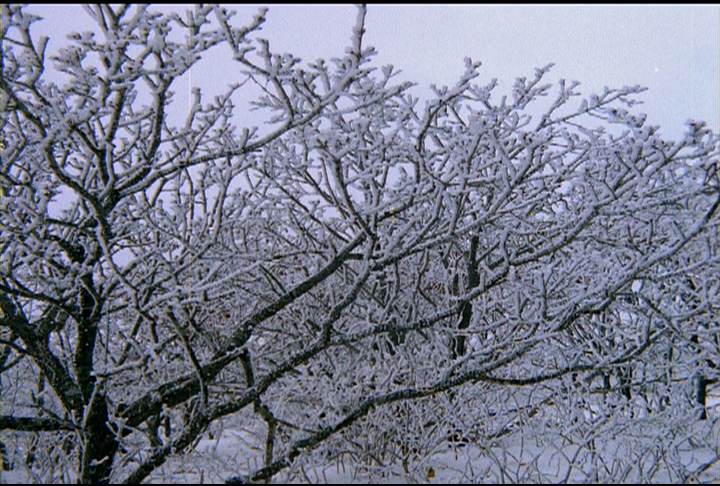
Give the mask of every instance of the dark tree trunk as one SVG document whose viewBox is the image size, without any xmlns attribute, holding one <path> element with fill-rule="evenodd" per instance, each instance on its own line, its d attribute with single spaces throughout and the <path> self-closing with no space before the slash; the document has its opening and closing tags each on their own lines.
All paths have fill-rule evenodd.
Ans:
<svg viewBox="0 0 720 486">
<path fill-rule="evenodd" d="M 673 372 L 672 363 L 674 355 L 673 352 L 673 346 L 669 346 L 665 355 L 665 360 L 667 364 L 668 368 L 666 372 L 665 379 L 665 387 L 663 392 L 659 400 L 659 409 L 661 412 L 665 410 L 670 407 L 671 402 L 670 395 L 670 390 L 672 386 L 672 376 Z"/>
<path fill-rule="evenodd" d="M 75 369 L 84 404 L 83 411 L 84 422 L 78 482 L 84 484 L 106 484 L 110 482 L 113 461 L 119 445 L 118 438 L 109 425 L 108 405 L 103 383 L 98 381 L 94 374 L 94 354 L 98 333 L 98 326 L 103 301 L 97 298 L 97 293 L 87 289 L 95 289 L 92 276 L 83 277 L 84 285 L 80 293 L 80 317 L 78 321 L 78 342 L 75 354 Z"/>
<path fill-rule="evenodd" d="M 81 454 L 79 484 L 109 484 L 113 460 L 118 450 L 119 444 L 117 437 L 108 424 L 108 410 L 107 401 L 104 393 L 98 393 L 94 398 L 89 411 L 84 432 L 84 442 Z"/>
<path fill-rule="evenodd" d="M 699 420 L 707 420 L 707 411 L 706 407 L 707 393 L 708 382 L 707 378 L 703 375 L 698 375 L 695 380 L 695 394 L 696 402 L 701 408 L 700 413 Z"/>
<path fill-rule="evenodd" d="M 451 355 L 451 359 L 454 360 L 465 355 L 466 351 L 466 337 L 461 333 L 468 328 L 472 320 L 472 304 L 468 301 L 462 308 L 460 321 L 458 325 L 459 334 L 454 339 L 452 343 Z M 468 257 L 467 282 L 466 292 L 476 288 L 479 284 L 479 276 L 477 270 L 477 265 L 476 258 L 478 243 L 478 236 L 475 235 L 471 237 L 469 253 Z"/>
</svg>

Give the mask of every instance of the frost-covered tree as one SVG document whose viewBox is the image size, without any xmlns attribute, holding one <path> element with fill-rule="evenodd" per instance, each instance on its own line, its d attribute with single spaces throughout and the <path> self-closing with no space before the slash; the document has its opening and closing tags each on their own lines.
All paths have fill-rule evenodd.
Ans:
<svg viewBox="0 0 720 486">
<path fill-rule="evenodd" d="M 240 26 L 224 7 L 200 6 L 182 16 L 139 6 L 85 8 L 96 28 L 68 35 L 68 45 L 53 54 L 30 30 L 38 18 L 15 6 L 2 5 L 2 133 L 0 245 L 0 330 L 2 334 L 2 427 L 9 461 L 38 481 L 137 482 L 148 479 L 174 455 L 187 453 L 222 423 L 263 435 L 227 468 L 227 478 L 260 480 L 298 472 L 309 462 L 348 461 L 387 469 L 399 463 L 411 474 L 418 458 L 449 441 L 488 443 L 530 429 L 558 433 L 582 450 L 650 414 L 676 417 L 657 426 L 673 428 L 694 407 L 693 390 L 707 390 L 718 362 L 718 136 L 694 121 L 682 141 L 669 142 L 632 107 L 643 87 L 625 87 L 582 98 L 576 82 L 543 83 L 549 66 L 516 81 L 509 96 L 496 96 L 496 81 L 477 85 L 479 64 L 466 59 L 466 70 L 454 87 L 435 88 L 430 100 L 421 104 L 407 84 L 395 82 L 393 67 L 373 67 L 374 50 L 364 44 L 365 10 L 361 6 L 348 48 L 340 58 L 308 64 L 289 54 L 277 54 L 258 36 L 265 12 Z M 188 115 L 171 115 L 178 80 L 213 48 L 237 65 L 237 75 L 224 93 L 208 101 L 197 88 Z M 264 124 L 252 127 L 234 107 L 249 97 Z M 610 478 L 628 478 L 630 468 L 605 470 Z M 571 466 L 599 459 L 575 453 Z"/>
</svg>

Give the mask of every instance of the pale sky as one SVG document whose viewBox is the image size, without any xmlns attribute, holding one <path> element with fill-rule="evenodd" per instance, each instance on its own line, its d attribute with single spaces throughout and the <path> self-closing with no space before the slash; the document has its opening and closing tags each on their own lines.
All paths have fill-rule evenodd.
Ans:
<svg viewBox="0 0 720 486">
<path fill-rule="evenodd" d="M 536 67 L 555 62 L 549 81 L 561 78 L 581 81 L 580 90 L 585 96 L 604 88 L 640 84 L 650 89 L 641 96 L 644 103 L 636 110 L 649 114 L 648 123 L 661 125 L 664 136 L 675 138 L 683 134 L 686 119 L 705 120 L 716 132 L 720 130 L 720 5 L 711 5 L 594 5 L 590 6 L 456 5 L 368 5 L 365 43 L 378 49 L 377 66 L 392 64 L 403 72 L 399 78 L 419 83 L 416 94 L 423 94 L 431 83 L 453 85 L 464 70 L 463 59 L 467 56 L 483 63 L 478 84 L 484 84 L 492 78 L 498 78 L 501 90 L 508 90 L 518 76 L 531 77 Z M 341 56 L 348 45 L 357 10 L 353 5 L 271 5 L 261 36 L 268 38 L 274 52 L 290 52 L 308 61 Z M 84 11 L 77 6 L 33 6 L 31 10 L 45 16 L 45 25 L 37 30 L 52 35 L 51 52 L 59 46 L 58 31 L 84 30 Z M 222 62 L 205 61 L 202 69 L 193 70 L 193 84 L 201 86 L 232 78 L 228 52 L 216 51 Z M 236 5 L 239 17 L 249 19 L 258 7 Z"/>
</svg>

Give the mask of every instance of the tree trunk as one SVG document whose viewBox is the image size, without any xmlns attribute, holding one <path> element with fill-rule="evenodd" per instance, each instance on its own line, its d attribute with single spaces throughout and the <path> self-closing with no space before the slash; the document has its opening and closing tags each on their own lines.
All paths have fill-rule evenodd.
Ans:
<svg viewBox="0 0 720 486">
<path fill-rule="evenodd" d="M 454 360 L 465 355 L 466 351 L 466 337 L 461 333 L 468 328 L 472 320 L 472 304 L 468 301 L 462 308 L 460 321 L 458 325 L 459 334 L 454 339 L 452 343 L 451 359 Z M 476 258 L 478 243 L 478 235 L 471 236 L 468 260 L 467 276 L 468 280 L 465 291 L 468 292 L 476 288 L 479 284 L 479 276 L 477 270 L 477 265 Z"/>
<path fill-rule="evenodd" d="M 708 380 L 703 374 L 697 376 L 695 380 L 695 394 L 696 402 L 701 408 L 700 413 L 699 420 L 707 420 L 707 413 L 706 404 L 707 394 Z"/>
<path fill-rule="evenodd" d="M 91 404 L 84 430 L 83 445 L 81 452 L 80 471 L 78 484 L 109 484 L 112 470 L 112 463 L 119 446 L 119 442 L 115 434 L 108 425 L 108 411 L 107 400 L 103 392 L 96 395 Z"/>
</svg>

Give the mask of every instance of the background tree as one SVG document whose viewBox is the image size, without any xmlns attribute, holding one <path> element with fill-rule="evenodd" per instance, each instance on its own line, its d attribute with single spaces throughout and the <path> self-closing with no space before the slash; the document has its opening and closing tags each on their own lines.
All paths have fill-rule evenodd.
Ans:
<svg viewBox="0 0 720 486">
<path fill-rule="evenodd" d="M 306 65 L 290 54 L 273 54 L 268 41 L 256 37 L 265 12 L 238 28 L 226 8 L 201 5 L 182 16 L 141 7 L 87 7 L 96 31 L 74 34 L 56 55 L 46 53 L 47 39 L 32 36 L 33 17 L 19 7 L 3 5 L 2 112 L 3 124 L 0 315 L 2 330 L 3 429 L 12 431 L 9 454 L 38 481 L 137 482 L 147 479 L 174 454 L 186 453 L 223 420 L 262 430 L 261 452 L 228 465 L 237 476 L 260 480 L 297 472 L 303 464 L 347 459 L 389 471 L 397 463 L 413 474 L 416 456 L 429 455 L 448 440 L 486 444 L 512 434 L 556 432 L 576 449 L 565 472 L 625 479 L 650 477 L 643 458 L 617 468 L 596 444 L 630 426 L 641 427 L 651 411 L 659 439 L 674 431 L 662 470 L 684 478 L 702 468 L 669 461 L 688 435 L 682 418 L 693 406 L 691 379 L 699 390 L 714 378 L 717 349 L 718 137 L 700 123 L 690 123 L 686 137 L 677 142 L 664 141 L 642 115 L 628 113 L 642 87 L 624 87 L 582 99 L 574 82 L 542 83 L 550 65 L 516 81 L 510 96 L 493 98 L 496 81 L 476 86 L 479 64 L 466 59 L 466 70 L 454 88 L 439 88 L 423 107 L 389 67 L 372 68 L 373 49 L 363 45 L 365 9 L 361 6 L 348 49 L 341 58 Z M 240 70 L 234 85 L 208 103 L 197 88 L 187 117 L 172 116 L 173 86 L 210 48 L 229 49 Z M 242 127 L 233 109 L 246 91 L 266 124 Z M 508 463 L 497 460 L 498 474 L 509 475 Z M 52 77 L 45 67 L 51 60 L 60 75 Z"/>
</svg>

